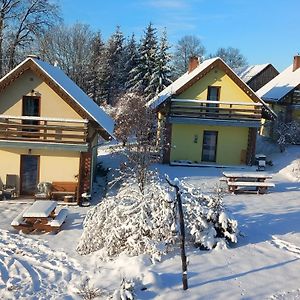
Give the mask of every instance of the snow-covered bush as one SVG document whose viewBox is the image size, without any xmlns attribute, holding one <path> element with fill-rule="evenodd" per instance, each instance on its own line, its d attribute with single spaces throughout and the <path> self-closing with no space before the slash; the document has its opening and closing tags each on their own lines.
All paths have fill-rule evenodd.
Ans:
<svg viewBox="0 0 300 300">
<path fill-rule="evenodd" d="M 162 183 L 158 177 L 153 175 L 149 180 L 147 185 L 142 192 L 132 178 L 123 184 L 115 196 L 107 197 L 99 204 L 90 210 L 84 222 L 84 231 L 77 249 L 80 254 L 87 254 L 99 250 L 99 254 L 102 259 L 116 256 L 123 252 L 129 255 L 149 254 L 153 260 L 160 260 L 161 256 L 171 250 L 178 237 L 177 214 L 174 192 L 170 192 L 168 186 Z M 219 190 L 209 195 L 202 194 L 198 187 L 189 186 L 183 182 L 178 183 L 181 193 L 184 213 L 187 241 L 207 249 L 226 247 L 228 242 L 237 243 L 237 221 L 229 217 L 222 206 L 222 194 Z"/>
<path fill-rule="evenodd" d="M 277 136 L 277 142 L 280 148 L 281 152 L 284 151 L 286 145 L 289 144 L 299 144 L 300 142 L 300 123 L 296 121 L 293 121 L 289 123 L 285 123 L 283 122 L 278 124 L 275 128 L 275 132 Z"/>
<path fill-rule="evenodd" d="M 98 205 L 90 210 L 84 222 L 84 231 L 77 249 L 80 254 L 87 254 L 101 249 L 102 258 L 112 257 L 124 252 L 130 255 L 138 255 L 144 253 L 148 254 L 154 259 L 159 260 L 162 254 L 166 253 L 169 247 L 174 241 L 174 237 L 171 230 L 172 224 L 174 223 L 173 202 L 168 202 L 168 195 L 156 177 L 154 176 L 149 182 L 143 193 L 141 192 L 136 183 L 130 180 L 123 184 L 119 190 L 116 196 L 107 197 Z"/>
<path fill-rule="evenodd" d="M 218 185 L 212 193 L 206 194 L 202 193 L 200 189 L 188 184 L 184 182 L 180 182 L 179 185 L 182 199 L 185 221 L 186 230 L 190 240 L 197 246 L 208 249 L 219 248 L 219 249 L 226 248 L 228 243 L 237 243 L 238 223 L 226 213 L 222 202 L 223 194 L 222 190 Z"/>
<path fill-rule="evenodd" d="M 109 299 L 116 300 L 133 300 L 135 299 L 135 295 L 134 291 L 135 287 L 135 283 L 132 279 L 130 280 L 123 278 L 120 285 L 120 288 L 114 292 L 113 296 Z"/>
<path fill-rule="evenodd" d="M 85 278 L 81 284 L 78 289 L 77 294 L 79 296 L 84 300 L 91 300 L 105 295 L 105 293 L 98 288 L 95 287 L 90 284 L 89 279 L 90 278 Z"/>
</svg>

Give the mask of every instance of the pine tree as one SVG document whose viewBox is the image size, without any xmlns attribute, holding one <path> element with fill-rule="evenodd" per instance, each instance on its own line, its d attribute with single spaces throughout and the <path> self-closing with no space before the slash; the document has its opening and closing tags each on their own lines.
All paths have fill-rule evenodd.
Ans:
<svg viewBox="0 0 300 300">
<path fill-rule="evenodd" d="M 88 80 L 88 95 L 98 104 L 102 103 L 103 95 L 104 74 L 103 63 L 106 59 L 105 52 L 105 45 L 102 40 L 101 33 L 97 32 L 91 42 L 91 56 L 89 65 Z"/>
<path fill-rule="evenodd" d="M 131 86 L 132 88 L 131 83 L 133 79 L 133 74 L 132 70 L 133 70 L 137 67 L 138 63 L 138 51 L 134 33 L 131 37 L 128 41 L 125 48 L 125 68 L 124 72 L 126 80 L 125 83 L 125 88 L 130 90 Z"/>
<path fill-rule="evenodd" d="M 114 104 L 117 100 L 118 96 L 124 91 L 125 82 L 124 67 L 124 38 L 123 34 L 120 30 L 120 27 L 118 26 L 114 34 L 110 38 L 107 43 L 107 54 L 105 68 L 105 77 L 106 99 L 108 104 Z"/>
<path fill-rule="evenodd" d="M 131 90 L 139 93 L 143 93 L 146 100 L 150 100 L 155 94 L 155 87 L 151 83 L 153 73 L 156 66 L 157 58 L 157 41 L 156 30 L 151 23 L 147 27 L 143 37 L 142 37 L 139 48 L 139 54 L 138 63 L 137 67 L 132 70 L 133 80 L 130 82 L 131 86 Z"/>
<path fill-rule="evenodd" d="M 169 52 L 170 47 L 168 43 L 167 35 L 166 30 L 164 30 L 161 37 L 158 52 L 156 66 L 153 73 L 151 83 L 150 81 L 150 86 L 153 86 L 155 89 L 155 93 L 156 95 L 172 83 L 171 78 L 170 80 L 172 71 L 170 63 L 171 63 L 171 55 Z"/>
</svg>

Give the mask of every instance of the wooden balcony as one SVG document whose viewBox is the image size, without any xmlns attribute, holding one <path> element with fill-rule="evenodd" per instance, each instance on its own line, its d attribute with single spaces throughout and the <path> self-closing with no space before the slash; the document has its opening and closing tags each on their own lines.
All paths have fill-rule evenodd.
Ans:
<svg viewBox="0 0 300 300">
<path fill-rule="evenodd" d="M 213 125 L 216 124 L 228 124 L 232 126 L 239 124 L 242 126 L 258 127 L 262 116 L 262 103 L 231 102 L 194 100 L 178 99 L 172 99 L 169 118 L 174 123 L 198 123 L 205 124 L 209 123 Z"/>
<path fill-rule="evenodd" d="M 88 126 L 88 120 L 64 119 L 55 118 L 16 116 L 0 115 L 0 140 L 13 141 L 33 142 L 40 143 L 79 144 L 87 144 Z"/>
</svg>

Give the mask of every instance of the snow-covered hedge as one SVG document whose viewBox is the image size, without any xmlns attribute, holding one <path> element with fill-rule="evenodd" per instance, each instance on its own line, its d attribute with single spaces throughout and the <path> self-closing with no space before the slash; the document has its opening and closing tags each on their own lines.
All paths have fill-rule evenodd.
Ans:
<svg viewBox="0 0 300 300">
<path fill-rule="evenodd" d="M 123 252 L 131 255 L 148 254 L 155 260 L 160 260 L 162 254 L 166 254 L 176 242 L 179 233 L 177 223 L 176 196 L 174 192 L 170 192 L 169 187 L 154 176 L 146 187 L 143 194 L 132 180 L 124 184 L 115 196 L 108 197 L 99 204 L 90 210 L 84 222 L 84 231 L 77 249 L 80 254 L 87 254 L 99 250 L 99 254 L 103 259 L 115 256 Z M 228 242 L 237 242 L 237 222 L 228 216 L 222 205 L 222 195 L 217 192 L 210 195 L 204 195 L 197 188 L 178 182 L 182 198 L 186 229 L 187 241 L 207 249 L 211 249 L 215 247 L 224 248 Z"/>
</svg>

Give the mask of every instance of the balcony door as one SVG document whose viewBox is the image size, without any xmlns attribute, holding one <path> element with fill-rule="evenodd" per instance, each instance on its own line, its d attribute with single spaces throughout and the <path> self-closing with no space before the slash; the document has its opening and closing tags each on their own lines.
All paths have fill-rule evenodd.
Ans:
<svg viewBox="0 0 300 300">
<path fill-rule="evenodd" d="M 21 155 L 21 159 L 20 178 L 20 194 L 23 195 L 30 195 L 30 196 L 34 195 L 39 179 L 39 156 L 33 155 Z"/>
<path fill-rule="evenodd" d="M 35 96 L 23 96 L 22 107 L 22 116 L 40 117 L 40 98 Z M 39 123 L 38 121 L 34 120 L 23 120 L 22 124 L 23 123 L 25 125 L 29 125 L 28 127 L 23 129 L 24 131 L 33 132 L 38 131 L 32 127 L 31 125 L 38 125 Z"/>
<path fill-rule="evenodd" d="M 203 136 L 202 155 L 202 161 L 205 162 L 216 162 L 217 144 L 218 131 L 204 131 Z"/>
<path fill-rule="evenodd" d="M 219 101 L 220 97 L 220 87 L 218 86 L 210 86 L 208 87 L 207 100 L 210 101 Z M 209 112 L 211 116 L 214 116 L 220 111 L 214 108 L 217 108 L 219 105 L 216 103 L 207 103 L 206 107 L 212 108 L 214 109 L 207 109 L 207 112 Z"/>
</svg>

